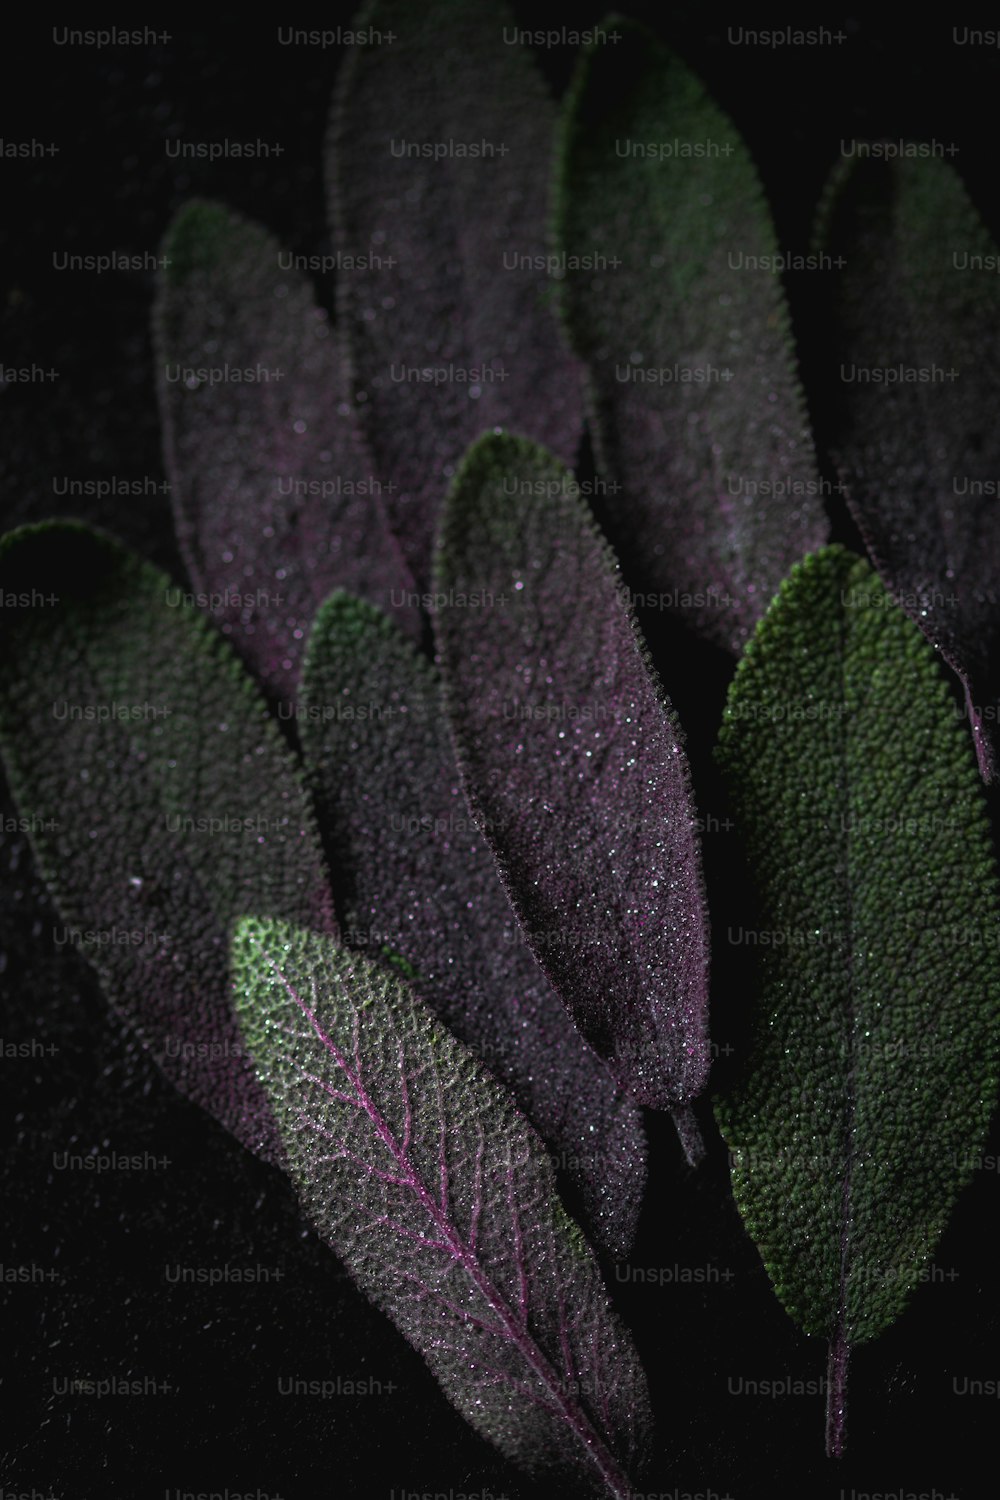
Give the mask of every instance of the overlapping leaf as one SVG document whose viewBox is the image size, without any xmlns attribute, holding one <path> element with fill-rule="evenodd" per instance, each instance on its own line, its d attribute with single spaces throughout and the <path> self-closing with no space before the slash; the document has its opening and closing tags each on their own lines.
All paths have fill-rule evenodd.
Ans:
<svg viewBox="0 0 1000 1500">
<path fill-rule="evenodd" d="M 303 1203 L 317 1228 L 343 1259 L 357 1282 L 424 1356 L 450 1399 L 479 1432 L 531 1471 L 559 1469 L 581 1492 L 629 1497 L 633 1492 L 625 1472 L 637 1460 L 648 1418 L 647 1387 L 630 1338 L 611 1309 L 594 1256 L 557 1198 L 551 1163 L 538 1138 L 502 1090 L 465 1048 L 438 1025 L 396 976 L 312 933 L 250 919 L 240 924 L 233 949 L 238 1008 L 250 1048 L 273 1103 Z"/>
<path fill-rule="evenodd" d="M 890 160 L 854 157 L 836 174 L 821 215 L 820 240 L 828 253 L 845 261 L 837 277 L 831 328 L 841 399 L 830 411 L 830 438 L 849 486 L 851 507 L 886 586 L 958 672 L 966 689 L 967 709 L 983 774 L 988 781 L 995 771 L 997 717 L 1000 712 L 1000 374 L 993 352 L 1000 342 L 1000 288 L 997 275 L 998 253 L 951 165 L 929 158 Z"/>
<path fill-rule="evenodd" d="M 435 618 L 449 711 L 470 801 L 480 817 L 532 946 L 584 1035 L 639 1101 L 672 1109 L 690 1152 L 698 1150 L 687 1102 L 701 1091 L 707 1074 L 707 923 L 689 777 L 678 725 L 654 677 L 641 638 L 621 593 L 619 566 L 594 525 L 568 472 L 550 455 L 527 440 L 485 437 L 465 456 L 444 514 L 436 587 L 443 603 Z"/>
<path fill-rule="evenodd" d="M 242 656 L 275 693 L 292 697 L 310 621 L 323 598 L 336 586 L 349 588 L 396 612 L 403 627 L 420 634 L 420 615 L 412 604 L 413 584 L 383 510 L 383 492 L 349 410 L 342 359 L 324 310 L 315 306 L 308 280 L 269 233 L 220 205 L 195 200 L 180 211 L 165 239 L 154 326 L 165 452 L 179 537 L 195 588 Z"/>
<path fill-rule="evenodd" d="M 703 635 L 738 652 L 792 563 L 828 536 L 813 447 L 795 368 L 783 290 L 772 268 L 779 247 L 755 171 L 740 136 L 684 64 L 641 27 L 616 17 L 603 28 L 620 34 L 616 46 L 598 42 L 584 55 L 564 108 L 557 176 L 556 241 L 568 267 L 560 301 L 571 344 L 588 366 L 591 416 L 599 461 L 611 491 L 601 516 L 636 592 L 666 594 Z"/>
<path fill-rule="evenodd" d="M 425 588 L 430 574 L 435 520 L 449 478 L 468 444 L 484 431 L 503 425 L 545 440 L 566 462 L 574 462 L 583 422 L 579 367 L 563 348 L 549 302 L 553 268 L 548 264 L 545 231 L 555 110 L 529 50 L 503 41 L 512 14 L 494 0 L 468 7 L 462 0 L 376 0 L 362 16 L 372 40 L 354 48 L 343 70 L 331 125 L 328 177 L 335 241 L 351 257 L 339 279 L 339 298 L 356 392 L 379 469 L 399 485 L 387 502 L 410 565 Z"/>
<path fill-rule="evenodd" d="M 828 1447 L 842 1446 L 847 1358 L 851 1346 L 879 1334 L 896 1318 L 937 1240 L 995 1103 L 1000 1013 L 1000 906 L 985 802 L 970 747 L 940 669 L 920 632 L 892 602 L 867 563 L 839 547 L 812 556 L 792 573 L 746 651 L 731 689 L 718 749 L 758 901 L 741 932 L 754 999 L 752 1050 L 739 1080 L 719 1106 L 719 1119 L 732 1151 L 734 1193 L 783 1303 L 803 1329 L 831 1341 Z"/>
<path fill-rule="evenodd" d="M 198 611 L 183 604 L 168 578 L 101 534 L 73 524 L 53 524 L 10 533 L 0 547 L 0 582 L 6 606 L 0 617 L 0 745 L 14 796 L 28 824 L 38 864 L 58 906 L 66 936 L 92 961 L 113 1004 L 136 1029 L 170 1080 L 262 1156 L 281 1157 L 273 1120 L 241 1043 L 228 986 L 228 926 L 246 908 L 332 932 L 331 906 L 308 804 L 296 766 L 257 692 L 229 648 Z"/>
<path fill-rule="evenodd" d="M 632 1244 L 645 1178 L 645 1148 L 639 1109 L 622 1094 L 606 1068 L 584 1042 L 521 935 L 488 847 L 476 826 L 463 796 L 439 684 L 431 667 L 375 608 L 340 594 L 320 609 L 303 668 L 299 722 L 302 747 L 322 829 L 331 847 L 344 939 L 374 956 L 385 950 L 406 960 L 416 992 L 512 1093 L 554 1153 L 554 1162 L 578 1185 L 596 1238 L 621 1255 Z"/>
</svg>

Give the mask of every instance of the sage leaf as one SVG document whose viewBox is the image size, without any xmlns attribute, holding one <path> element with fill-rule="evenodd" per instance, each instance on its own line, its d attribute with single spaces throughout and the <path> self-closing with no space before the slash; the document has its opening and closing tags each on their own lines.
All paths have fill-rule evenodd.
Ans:
<svg viewBox="0 0 1000 1500">
<path fill-rule="evenodd" d="M 513 1095 L 553 1153 L 554 1164 L 576 1184 L 596 1240 L 621 1257 L 627 1254 L 634 1237 L 645 1179 L 645 1144 L 640 1113 L 580 1036 L 524 939 L 500 881 L 494 859 L 463 796 L 438 678 L 431 665 L 374 606 L 338 593 L 321 608 L 309 642 L 301 685 L 299 728 L 306 768 L 330 856 L 345 943 L 404 964 L 417 994 Z"/>
<path fill-rule="evenodd" d="M 282 1150 L 264 1093 L 256 1082 L 232 1009 L 228 970 L 228 927 L 246 908 L 333 932 L 332 906 L 309 806 L 296 764 L 257 690 L 226 643 L 199 611 L 184 604 L 168 578 L 104 535 L 76 524 L 53 523 L 12 532 L 0 541 L 0 582 L 6 606 L 0 614 L 0 747 L 13 796 L 27 823 L 36 860 L 62 918 L 60 941 L 77 946 L 93 965 L 112 1004 L 141 1038 L 169 1080 L 259 1155 L 280 1161 Z"/>
<path fill-rule="evenodd" d="M 450 718 L 469 800 L 479 816 L 528 939 L 585 1037 L 637 1100 L 672 1111 L 691 1157 L 701 1146 L 689 1102 L 703 1089 L 708 1069 L 707 1000 L 708 936 L 696 819 L 679 726 L 649 663 L 648 653 L 623 594 L 618 563 L 596 528 L 569 473 L 547 451 L 523 439 L 491 435 L 472 447 L 457 474 L 443 517 L 436 586 L 441 605 L 434 619 Z"/>
<path fill-rule="evenodd" d="M 716 1111 L 730 1149 L 734 1194 L 783 1305 L 803 1330 L 829 1341 L 828 1452 L 843 1448 L 848 1358 L 853 1346 L 877 1336 L 896 1319 L 946 1223 L 996 1099 L 1000 997 L 1000 907 L 987 810 L 972 751 L 931 646 L 887 594 L 867 562 L 840 547 L 829 547 L 795 568 L 747 648 L 732 684 L 717 749 L 755 894 L 754 927 L 728 936 L 746 946 L 745 983 L 753 998 L 751 1051 Z"/>
<path fill-rule="evenodd" d="M 425 1358 L 449 1399 L 477 1431 L 530 1471 L 556 1469 L 588 1493 L 631 1497 L 627 1470 L 639 1458 L 649 1412 L 647 1388 L 630 1337 L 611 1309 L 593 1253 L 557 1199 L 551 1163 L 540 1141 L 501 1088 L 411 994 L 402 980 L 321 936 L 280 923 L 246 919 L 235 930 L 234 959 L 238 1011 L 262 1082 L 269 1091 L 304 1209 L 360 1286 Z"/>
<path fill-rule="evenodd" d="M 222 205 L 197 199 L 180 210 L 165 236 L 154 319 L 158 387 L 167 473 L 170 477 L 177 535 L 197 593 L 239 653 L 276 696 L 293 697 L 308 628 L 321 600 L 336 586 L 350 589 L 399 614 L 401 626 L 420 639 L 421 616 L 411 603 L 414 586 L 384 513 L 382 487 L 350 412 L 343 358 L 324 310 L 315 305 L 309 281 L 270 233 Z"/>
<path fill-rule="evenodd" d="M 347 341 L 354 392 L 378 465 L 397 485 L 386 501 L 412 571 L 427 589 L 440 500 L 465 448 L 484 431 L 506 426 L 543 440 L 568 463 L 574 462 L 583 430 L 582 370 L 563 347 L 551 300 L 556 268 L 550 264 L 546 228 L 556 110 L 529 48 L 505 45 L 502 33 L 515 19 L 505 5 L 488 0 L 469 7 L 460 0 L 374 0 L 358 23 L 371 39 L 352 48 L 339 79 L 329 136 L 328 185 L 334 241 L 346 254 L 338 285 L 339 316 Z"/>
<path fill-rule="evenodd" d="M 737 654 L 792 563 L 827 539 L 828 532 L 805 405 L 797 377 L 785 297 L 773 269 L 778 251 L 773 224 L 751 159 L 739 134 L 684 63 L 641 26 L 614 16 L 603 28 L 621 36 L 615 47 L 596 43 L 585 52 L 564 104 L 557 159 L 556 246 L 567 267 L 559 287 L 562 315 L 571 345 L 587 366 L 590 425 L 608 499 L 599 514 L 636 594 L 666 596 L 699 634 Z"/>
<path fill-rule="evenodd" d="M 829 404 L 829 443 L 841 466 L 851 509 L 887 589 L 919 625 L 963 681 L 968 715 L 984 780 L 995 776 L 997 715 L 1000 710 L 1000 522 L 998 508 L 1000 371 L 988 352 L 1000 342 L 1000 290 L 996 281 L 997 249 L 951 165 L 934 159 L 875 160 L 850 157 L 833 177 L 821 209 L 818 237 L 824 251 L 843 263 L 832 281 L 830 348 L 837 365 L 839 399 Z"/>
</svg>

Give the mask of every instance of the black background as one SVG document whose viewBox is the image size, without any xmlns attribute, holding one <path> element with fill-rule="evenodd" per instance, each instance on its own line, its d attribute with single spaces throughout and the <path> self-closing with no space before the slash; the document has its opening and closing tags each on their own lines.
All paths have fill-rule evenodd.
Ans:
<svg viewBox="0 0 1000 1500">
<path fill-rule="evenodd" d="M 2 1057 L 4 1266 L 38 1265 L 52 1280 L 4 1287 L 2 1490 L 64 1497 L 147 1496 L 228 1489 L 290 1500 L 469 1490 L 517 1499 L 560 1493 L 513 1472 L 449 1407 L 418 1357 L 352 1287 L 332 1254 L 302 1225 L 290 1186 L 173 1092 L 108 1011 L 82 959 L 51 942 L 54 919 L 21 834 L 0 834 L 1 1037 L 34 1046 L 32 1057 Z M 52 253 L 154 252 L 174 210 L 192 194 L 216 197 L 263 222 L 297 253 L 329 253 L 322 189 L 322 138 L 338 51 L 277 45 L 277 26 L 349 25 L 352 13 L 332 7 L 321 18 L 221 16 L 198 25 L 129 19 L 173 34 L 163 46 L 105 49 L 54 46 L 51 20 L 29 16 L 8 29 L 2 135 L 57 143 L 57 156 L 3 161 L 2 364 L 59 368 L 58 382 L 0 389 L 0 446 L 6 525 L 68 512 L 52 491 L 53 475 L 163 479 L 148 327 L 153 275 L 56 273 Z M 708 1167 L 692 1174 L 663 1122 L 650 1118 L 653 1167 L 634 1267 L 716 1268 L 703 1284 L 624 1284 L 607 1274 L 651 1377 L 659 1425 L 651 1491 L 773 1497 L 910 1490 L 968 1499 L 990 1491 L 978 1471 L 994 1472 L 995 1404 L 953 1394 L 953 1380 L 997 1378 L 996 1177 L 982 1170 L 963 1195 L 933 1262 L 938 1269 L 895 1328 L 853 1361 L 848 1457 L 838 1465 L 823 1458 L 823 1397 L 754 1398 L 730 1393 L 738 1379 L 820 1379 L 825 1351 L 798 1333 L 776 1300 L 729 1197 L 724 1149 L 716 1140 Z M 783 249 L 805 251 L 814 205 L 845 139 L 907 138 L 957 144 L 953 161 L 995 237 L 1000 232 L 995 125 L 1000 52 L 954 45 L 951 16 L 916 25 L 828 13 L 807 22 L 849 32 L 843 45 L 771 51 L 729 44 L 728 24 L 699 7 L 634 6 L 698 71 L 747 139 L 770 197 Z M 670 625 L 655 624 L 655 653 L 688 731 L 702 813 L 722 811 L 703 756 L 717 725 L 729 668 Z M 811 413 L 821 445 L 832 372 L 825 353 L 823 276 L 787 277 Z M 181 578 L 165 494 L 88 504 L 84 511 Z M 280 160 L 195 162 L 167 158 L 165 140 L 278 140 Z M 100 1149 L 170 1158 L 164 1169 L 95 1175 L 54 1169 L 53 1152 Z M 738 958 L 717 940 L 713 1028 L 723 1049 L 737 1029 L 742 993 Z M 156 1378 L 169 1392 L 101 1400 L 55 1394 L 54 1381 L 111 1375 Z M 715 930 L 722 933 L 737 877 L 724 832 L 704 840 Z M 165 1266 L 263 1266 L 272 1279 L 251 1286 L 170 1285 Z M 279 1378 L 381 1381 L 382 1395 L 307 1398 L 278 1395 Z M 566 86 L 574 55 L 561 47 L 540 56 L 555 91 Z M 520 5 L 520 25 L 563 24 L 558 7 Z M 577 27 L 600 19 L 589 7 L 572 16 Z M 850 523 L 837 511 L 836 534 L 850 541 Z M 733 25 L 786 24 L 741 16 Z"/>
</svg>

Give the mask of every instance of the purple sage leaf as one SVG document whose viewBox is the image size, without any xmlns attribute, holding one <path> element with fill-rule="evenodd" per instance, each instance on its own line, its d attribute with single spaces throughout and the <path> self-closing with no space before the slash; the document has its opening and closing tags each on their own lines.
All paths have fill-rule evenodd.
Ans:
<svg viewBox="0 0 1000 1500">
<path fill-rule="evenodd" d="M 618 1256 L 626 1255 L 634 1238 L 645 1179 L 645 1144 L 640 1111 L 620 1090 L 606 1067 L 584 1042 L 526 943 L 497 874 L 496 863 L 465 802 L 437 676 L 428 661 L 371 605 L 339 593 L 320 609 L 305 657 L 298 712 L 300 740 L 323 834 L 330 850 L 345 943 L 403 958 L 417 994 L 512 1093 L 579 1192 L 596 1239 Z"/>
<path fill-rule="evenodd" d="M 141 1038 L 169 1080 L 258 1154 L 277 1162 L 283 1153 L 265 1096 L 256 1081 L 232 1009 L 227 963 L 230 924 L 248 908 L 330 932 L 335 930 L 318 840 L 298 768 L 251 679 L 203 614 L 179 602 L 169 579 L 104 535 L 75 524 L 54 523 L 10 533 L 0 544 L 0 587 L 11 604 L 0 612 L 0 745 L 13 796 L 28 822 L 34 854 L 63 921 L 65 937 L 90 959 L 110 1001 Z"/>
<path fill-rule="evenodd" d="M 450 715 L 469 798 L 483 824 L 529 939 L 583 1034 L 639 1101 L 672 1111 L 690 1156 L 700 1145 L 688 1102 L 702 1091 L 708 1071 L 708 934 L 700 858 L 687 764 L 677 723 L 652 670 L 642 638 L 623 596 L 618 563 L 598 532 L 568 472 L 550 455 L 525 439 L 485 437 L 466 455 L 450 493 L 443 520 L 436 586 L 443 602 L 435 622 Z"/>
<path fill-rule="evenodd" d="M 907 611 L 961 678 L 982 776 L 991 781 L 996 771 L 996 722 L 1000 709 L 1000 521 L 996 486 L 1000 469 L 1000 374 L 993 352 L 1000 341 L 1000 289 L 996 281 L 997 250 L 951 165 L 931 159 L 851 159 L 835 174 L 820 214 L 823 248 L 846 262 L 835 279 L 833 342 L 842 399 L 830 412 L 830 440 L 849 490 L 849 502 L 870 554 L 891 596 Z"/>
<path fill-rule="evenodd" d="M 315 610 L 333 587 L 345 587 L 399 613 L 400 623 L 420 639 L 420 614 L 410 603 L 414 586 L 382 507 L 381 487 L 346 404 L 346 382 L 341 356 L 324 310 L 315 305 L 308 281 L 269 233 L 221 205 L 195 200 L 181 210 L 165 237 L 154 324 L 161 416 L 178 536 L 194 585 L 240 654 L 273 693 L 293 697 L 301 654 Z"/>
<path fill-rule="evenodd" d="M 649 1416 L 648 1388 L 630 1337 L 611 1308 L 593 1252 L 558 1200 L 551 1163 L 538 1137 L 504 1091 L 410 993 L 403 981 L 322 937 L 282 924 L 247 920 L 238 925 L 233 951 L 238 1013 L 274 1109 L 303 1205 L 317 1229 L 343 1260 L 357 1283 L 425 1358 L 451 1401 L 476 1430 L 529 1471 L 557 1471 L 581 1493 L 629 1498 L 634 1492 L 626 1473 L 640 1460 Z"/>
<path fill-rule="evenodd" d="M 774 267 L 778 248 L 771 217 L 744 141 L 688 68 L 644 28 L 617 17 L 605 27 L 619 34 L 617 46 L 596 43 L 584 55 L 564 106 L 557 172 L 556 241 L 568 269 L 560 288 L 563 317 L 571 343 L 588 367 L 592 430 L 604 481 L 614 489 L 601 517 L 635 591 L 668 597 L 701 635 L 737 654 L 792 564 L 828 537 L 813 444 L 795 363 L 786 301 Z"/>
<path fill-rule="evenodd" d="M 328 179 L 335 242 L 350 256 L 338 280 L 339 305 L 357 394 L 376 461 L 397 486 L 386 503 L 414 575 L 428 585 L 439 501 L 466 446 L 484 431 L 502 425 L 543 440 L 568 463 L 574 463 L 583 427 L 581 371 L 563 345 L 550 304 L 553 270 L 546 244 L 551 149 L 557 113 L 529 49 L 503 44 L 503 28 L 514 19 L 505 6 L 488 0 L 470 7 L 459 0 L 376 0 L 363 17 L 376 36 L 352 49 L 341 77 L 331 122 Z"/>
</svg>

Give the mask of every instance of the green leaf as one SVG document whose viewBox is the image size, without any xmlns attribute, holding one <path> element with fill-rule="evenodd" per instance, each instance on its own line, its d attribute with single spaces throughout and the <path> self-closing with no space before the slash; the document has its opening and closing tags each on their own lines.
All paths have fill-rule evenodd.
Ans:
<svg viewBox="0 0 1000 1500">
<path fill-rule="evenodd" d="M 665 591 L 703 636 L 738 653 L 792 563 L 826 540 L 827 530 L 809 425 L 795 367 L 785 297 L 773 266 L 779 245 L 757 175 L 741 137 L 687 67 L 643 27 L 614 16 L 603 28 L 621 35 L 615 47 L 597 43 L 585 53 L 565 103 L 557 166 L 555 240 L 566 261 L 561 310 L 572 347 L 588 366 L 591 420 L 597 456 L 611 495 L 601 516 L 632 588 L 659 596 Z"/>
<path fill-rule="evenodd" d="M 645 1380 L 628 1334 L 612 1310 L 592 1251 L 557 1199 L 552 1164 L 539 1138 L 500 1087 L 394 975 L 322 937 L 282 924 L 246 919 L 237 928 L 233 950 L 238 1012 L 285 1141 L 292 1173 L 309 1216 L 363 1289 L 425 1358 L 456 1408 L 506 1455 L 533 1471 L 559 1469 L 574 1486 L 573 1493 L 633 1495 L 624 1467 L 635 1461 L 649 1413 Z"/>
<path fill-rule="evenodd" d="M 78 946 L 93 965 L 112 1004 L 137 1031 L 170 1080 L 260 1155 L 280 1161 L 281 1148 L 265 1097 L 254 1078 L 232 1009 L 227 970 L 229 925 L 247 910 L 334 930 L 324 870 L 299 770 L 258 692 L 225 641 L 164 575 L 104 535 L 75 524 L 57 523 L 15 531 L 0 541 L 0 748 L 20 813 L 30 819 L 33 850 L 63 920 L 64 941 Z"/>
<path fill-rule="evenodd" d="M 803 1330 L 831 1342 L 827 1448 L 838 1454 L 843 1442 L 846 1370 L 849 1348 L 882 1332 L 898 1317 L 968 1173 L 964 1166 L 986 1129 L 997 1088 L 1000 910 L 987 811 L 971 747 L 935 656 L 919 629 L 892 603 L 868 564 L 840 547 L 829 547 L 794 569 L 745 652 L 732 685 L 717 749 L 758 902 L 752 930 L 729 928 L 729 941 L 746 947 L 746 978 L 754 997 L 751 1050 L 738 1079 L 716 1107 L 731 1153 L 734 1194 L 783 1304 Z"/>
</svg>

